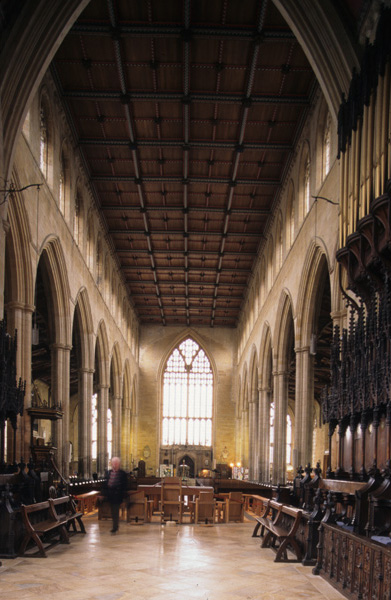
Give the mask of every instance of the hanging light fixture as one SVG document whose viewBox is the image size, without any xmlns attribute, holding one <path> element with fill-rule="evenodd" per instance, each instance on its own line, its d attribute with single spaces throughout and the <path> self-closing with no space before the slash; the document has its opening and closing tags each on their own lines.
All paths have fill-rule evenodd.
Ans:
<svg viewBox="0 0 391 600">
<path fill-rule="evenodd" d="M 36 321 L 36 313 L 34 312 L 33 318 L 32 331 L 31 342 L 32 340 L 32 345 L 35 346 L 39 345 L 39 330 L 38 325 Z"/>
<path fill-rule="evenodd" d="M 311 334 L 310 343 L 310 355 L 315 356 L 317 352 L 317 338 L 316 334 Z"/>
</svg>

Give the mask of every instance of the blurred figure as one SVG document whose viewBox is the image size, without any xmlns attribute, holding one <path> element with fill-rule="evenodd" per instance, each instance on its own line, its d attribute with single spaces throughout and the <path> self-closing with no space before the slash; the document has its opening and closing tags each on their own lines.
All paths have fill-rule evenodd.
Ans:
<svg viewBox="0 0 391 600">
<path fill-rule="evenodd" d="M 114 534 L 118 531 L 119 525 L 119 512 L 120 506 L 126 496 L 127 486 L 127 476 L 125 471 L 120 468 L 120 457 L 113 457 L 111 460 L 111 469 L 107 471 L 103 492 L 104 497 L 110 503 L 112 519 L 112 528 L 111 533 Z"/>
</svg>

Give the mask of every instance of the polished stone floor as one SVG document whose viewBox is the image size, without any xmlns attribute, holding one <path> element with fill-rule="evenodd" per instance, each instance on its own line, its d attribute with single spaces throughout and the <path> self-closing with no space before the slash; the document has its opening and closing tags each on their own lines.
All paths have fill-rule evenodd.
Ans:
<svg viewBox="0 0 391 600">
<path fill-rule="evenodd" d="M 110 535 L 111 524 L 108 520 L 98 521 L 96 514 L 84 518 L 87 534 L 73 536 L 69 545 L 58 545 L 49 550 L 47 558 L 32 557 L 2 560 L 0 571 L 0 599 L 9 600 L 145 600 L 338 600 L 344 598 L 321 578 L 313 575 L 310 567 L 295 563 L 274 563 L 274 552 L 269 549 L 260 549 L 259 539 L 251 537 L 253 523 L 215 525 L 211 527 L 187 524 L 171 526 L 154 523 L 143 525 L 133 525 L 121 522 L 118 534 Z"/>
</svg>

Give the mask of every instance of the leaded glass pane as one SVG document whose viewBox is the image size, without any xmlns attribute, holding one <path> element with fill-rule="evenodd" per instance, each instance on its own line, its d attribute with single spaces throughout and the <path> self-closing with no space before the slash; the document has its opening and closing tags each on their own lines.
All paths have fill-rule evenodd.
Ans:
<svg viewBox="0 0 391 600">
<path fill-rule="evenodd" d="M 177 347 L 168 359 L 163 378 L 162 427 L 162 445 L 182 444 L 201 445 L 211 445 L 213 397 L 213 376 L 210 363 L 204 352 L 193 339 L 188 338 Z"/>
</svg>

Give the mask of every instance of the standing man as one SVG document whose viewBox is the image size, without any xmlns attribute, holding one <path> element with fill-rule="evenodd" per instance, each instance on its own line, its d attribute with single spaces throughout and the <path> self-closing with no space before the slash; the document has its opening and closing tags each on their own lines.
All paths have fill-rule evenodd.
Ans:
<svg viewBox="0 0 391 600">
<path fill-rule="evenodd" d="M 120 467 L 120 457 L 113 457 L 111 460 L 111 469 L 107 471 L 104 489 L 104 495 L 110 504 L 112 517 L 112 528 L 111 533 L 114 534 L 118 531 L 119 523 L 119 512 L 120 506 L 126 496 L 127 484 L 127 475 Z"/>
</svg>

